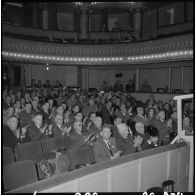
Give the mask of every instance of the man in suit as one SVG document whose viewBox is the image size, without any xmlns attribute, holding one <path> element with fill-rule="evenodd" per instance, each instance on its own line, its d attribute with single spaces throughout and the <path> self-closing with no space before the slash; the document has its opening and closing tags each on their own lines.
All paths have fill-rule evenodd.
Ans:
<svg viewBox="0 0 195 195">
<path fill-rule="evenodd" d="M 30 125 L 30 126 L 27 127 L 27 133 L 30 138 L 33 142 L 42 140 L 48 138 L 48 135 L 46 130 L 47 126 L 46 124 L 43 128 L 42 126 L 43 122 L 43 116 L 40 114 L 38 114 L 34 116 L 32 120 L 33 121 Z M 50 130 L 51 130 L 52 126 L 49 126 Z"/>
<path fill-rule="evenodd" d="M 66 130 L 63 126 L 63 116 L 62 116 L 58 114 L 57 116 L 56 114 L 54 121 L 52 131 L 54 133 L 52 133 L 54 137 L 63 137 L 65 133 L 65 129 Z"/>
<path fill-rule="evenodd" d="M 17 117 L 13 116 L 11 116 L 8 120 L 6 125 L 4 126 L 3 127 L 3 145 L 9 147 L 14 148 L 17 144 L 30 141 L 28 137 L 29 136 L 26 136 L 26 128 L 18 129 L 18 121 Z"/>
<path fill-rule="evenodd" d="M 73 125 L 73 129 L 70 134 L 67 138 L 67 148 L 70 149 L 75 148 L 79 148 L 86 145 L 87 143 L 87 136 L 84 135 L 82 131 L 82 128 L 83 126 L 81 121 L 75 121 Z"/>
<path fill-rule="evenodd" d="M 145 125 L 143 126 L 147 126 L 147 120 L 144 116 L 144 110 L 143 106 L 137 106 L 136 111 L 137 111 L 137 115 L 132 119 L 136 122 L 141 122 Z"/>
<path fill-rule="evenodd" d="M 120 155 L 125 155 L 130 154 L 136 152 L 136 147 L 137 149 L 138 145 L 141 145 L 143 140 L 144 139 L 140 139 L 140 137 L 137 137 L 134 141 L 131 135 L 130 134 L 128 126 L 124 123 L 122 123 L 117 126 L 119 134 L 116 138 L 116 143 L 117 147 L 121 152 L 122 150 L 122 154 Z"/>
<path fill-rule="evenodd" d="M 160 110 L 158 113 L 158 117 L 157 119 L 153 121 L 152 126 L 156 127 L 158 129 L 159 135 L 159 144 L 160 146 L 163 145 L 169 144 L 170 138 L 169 140 L 169 135 L 171 131 L 172 133 L 172 120 L 170 120 L 166 121 L 165 118 L 165 112 L 164 110 Z"/>
<path fill-rule="evenodd" d="M 142 145 L 142 150 L 145 150 L 153 148 L 158 146 L 157 144 L 159 135 L 158 131 L 155 127 L 149 126 L 148 125 L 146 135 L 146 139 L 144 141 Z"/>
<path fill-rule="evenodd" d="M 109 126 L 108 125 L 104 125 L 101 132 L 101 135 L 98 140 L 94 143 L 93 148 L 95 162 L 100 162 L 105 160 L 112 159 L 119 157 L 119 156 L 121 152 L 122 151 L 118 151 L 115 140 L 115 138 L 112 138 L 111 135 L 111 130 Z"/>
<path fill-rule="evenodd" d="M 32 112 L 32 104 L 30 103 L 26 103 L 25 108 L 24 106 L 24 110 L 19 113 L 20 123 L 20 125 L 21 127 L 26 126 L 31 123 L 33 115 Z"/>
</svg>

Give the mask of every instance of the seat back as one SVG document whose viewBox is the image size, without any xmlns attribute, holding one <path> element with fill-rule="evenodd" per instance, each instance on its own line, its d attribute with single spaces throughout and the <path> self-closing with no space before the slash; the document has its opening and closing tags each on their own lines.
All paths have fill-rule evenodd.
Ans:
<svg viewBox="0 0 195 195">
<path fill-rule="evenodd" d="M 175 182 L 172 180 L 167 180 L 165 181 L 161 184 L 161 185 L 164 191 L 169 192 L 174 192 L 174 186 Z"/>
<path fill-rule="evenodd" d="M 12 149 L 13 148 L 7 147 L 3 147 L 3 166 L 7 164 L 12 163 L 15 161 L 14 156 Z"/>
<path fill-rule="evenodd" d="M 148 193 L 157 192 L 164 192 L 162 188 L 160 187 L 152 187 L 147 190 Z"/>
<path fill-rule="evenodd" d="M 90 153 L 89 154 L 89 149 L 86 145 L 85 147 L 77 148 L 72 149 L 67 151 L 66 153 L 70 161 L 70 169 L 74 169 L 80 165 L 87 164 L 91 164 Z"/>
<path fill-rule="evenodd" d="M 34 162 L 30 160 L 26 160 L 24 161 L 16 162 L 8 164 L 3 167 L 3 178 L 5 190 L 11 190 L 24 185 L 38 181 L 36 169 Z"/>
<path fill-rule="evenodd" d="M 43 140 L 42 139 L 41 144 L 43 152 L 43 153 L 47 153 L 58 149 L 58 148 L 62 148 L 65 147 L 65 142 L 64 138 L 49 138 L 45 140 Z"/>
<path fill-rule="evenodd" d="M 20 144 L 15 147 L 16 153 L 16 161 L 29 160 L 36 160 L 38 156 L 40 156 L 42 154 L 42 150 L 40 142 L 28 142 L 30 143 L 26 143 Z"/>
</svg>

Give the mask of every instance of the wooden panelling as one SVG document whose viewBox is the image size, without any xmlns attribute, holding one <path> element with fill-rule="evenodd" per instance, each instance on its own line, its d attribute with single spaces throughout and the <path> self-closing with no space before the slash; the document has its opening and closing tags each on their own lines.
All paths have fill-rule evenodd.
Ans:
<svg viewBox="0 0 195 195">
<path fill-rule="evenodd" d="M 142 185 L 141 190 L 144 191 L 152 187 L 161 186 L 161 183 L 166 180 L 167 176 L 167 171 L 166 173 L 167 167 L 167 153 L 161 153 L 163 154 L 156 155 L 149 157 L 144 158 L 142 164 Z"/>
<path fill-rule="evenodd" d="M 138 191 L 138 168 L 139 164 L 138 161 L 140 160 L 136 160 L 136 161 L 131 162 L 121 165 L 118 166 L 113 168 L 114 186 L 113 191 L 118 192 L 127 192 L 131 191 L 134 192 Z M 121 178 L 125 178 L 126 179 L 121 179 Z"/>
</svg>

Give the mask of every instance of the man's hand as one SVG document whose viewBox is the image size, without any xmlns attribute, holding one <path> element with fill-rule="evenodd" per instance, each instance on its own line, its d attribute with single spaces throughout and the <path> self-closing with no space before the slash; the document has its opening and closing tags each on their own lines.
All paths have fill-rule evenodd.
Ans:
<svg viewBox="0 0 195 195">
<path fill-rule="evenodd" d="M 143 137 L 139 136 L 138 136 L 136 137 L 135 137 L 134 141 L 134 145 L 135 149 L 138 145 L 141 145 L 143 141 Z"/>
<path fill-rule="evenodd" d="M 115 153 L 114 154 L 111 158 L 112 159 L 118 158 L 120 155 L 122 151 L 119 151 Z"/>
</svg>

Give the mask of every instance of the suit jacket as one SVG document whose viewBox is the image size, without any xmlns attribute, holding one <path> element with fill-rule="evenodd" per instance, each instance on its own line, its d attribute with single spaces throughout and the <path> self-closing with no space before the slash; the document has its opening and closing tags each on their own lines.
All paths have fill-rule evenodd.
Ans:
<svg viewBox="0 0 195 195">
<path fill-rule="evenodd" d="M 120 155 L 125 155 L 130 154 L 136 152 L 136 150 L 133 145 L 133 140 L 131 136 L 129 134 L 127 138 L 128 139 L 123 138 L 120 134 L 116 137 L 116 145 L 119 151 L 122 151 L 122 154 Z"/>
<path fill-rule="evenodd" d="M 111 159 L 112 156 L 110 151 L 102 136 L 94 143 L 93 148 L 94 158 L 95 162 L 100 162 L 106 160 Z M 112 152 L 112 154 L 116 153 L 118 150 L 116 144 L 115 138 L 111 138 L 109 139 L 110 143 L 110 148 Z"/>
<path fill-rule="evenodd" d="M 105 105 L 101 103 L 99 106 L 99 111 L 101 112 L 103 119 L 104 123 L 110 124 L 111 123 L 110 118 L 110 112 L 106 106 Z"/>
<path fill-rule="evenodd" d="M 79 148 L 87 144 L 86 143 L 84 140 L 85 138 L 83 134 L 82 135 L 78 134 L 74 129 L 70 132 L 72 133 L 67 137 L 66 142 L 67 142 L 66 144 L 68 149 L 77 148 Z"/>
<path fill-rule="evenodd" d="M 41 133 L 40 128 L 37 127 L 33 121 L 30 126 L 27 127 L 27 134 L 30 138 L 31 141 L 36 142 L 34 141 L 39 141 L 45 139 L 49 138 L 48 137 L 45 133 L 46 132 Z"/>
<path fill-rule="evenodd" d="M 15 136 L 11 129 L 7 126 L 3 126 L 3 145 L 9 147 L 13 148 L 19 143 L 19 139 Z"/>
<path fill-rule="evenodd" d="M 13 148 L 18 144 L 25 143 L 30 141 L 30 139 L 26 133 L 26 136 L 25 137 L 21 139 L 22 138 L 17 138 L 11 129 L 7 126 L 3 126 L 3 145 L 9 147 Z"/>
<path fill-rule="evenodd" d="M 63 137 L 62 132 L 62 131 L 59 126 L 57 126 L 54 122 L 53 125 L 52 131 L 54 135 L 54 137 Z"/>
<path fill-rule="evenodd" d="M 169 135 L 169 132 L 173 130 L 171 129 L 173 128 L 167 127 L 167 122 L 165 119 L 163 122 L 159 119 L 157 119 L 153 121 L 152 126 L 156 127 L 158 129 L 159 133 L 159 144 L 160 146 L 164 144 L 167 144 L 169 142 L 169 138 L 165 137 L 165 136 Z"/>
<path fill-rule="evenodd" d="M 144 125 L 145 126 L 149 125 L 147 121 L 146 122 L 145 118 L 138 115 L 136 115 L 133 119 L 133 121 L 138 122 L 142 122 Z"/>
</svg>

